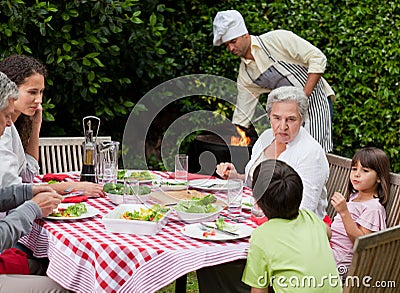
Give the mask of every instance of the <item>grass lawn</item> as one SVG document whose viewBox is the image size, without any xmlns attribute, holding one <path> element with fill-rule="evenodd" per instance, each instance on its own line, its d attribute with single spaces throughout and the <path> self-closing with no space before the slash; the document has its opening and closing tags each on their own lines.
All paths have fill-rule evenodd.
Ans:
<svg viewBox="0 0 400 293">
<path fill-rule="evenodd" d="M 187 278 L 186 292 L 189 293 L 197 293 L 199 292 L 197 279 L 196 274 L 196 272 L 189 272 Z M 156 292 L 158 293 L 174 293 L 175 291 L 175 282 L 172 282 L 172 283 L 165 287 Z"/>
</svg>

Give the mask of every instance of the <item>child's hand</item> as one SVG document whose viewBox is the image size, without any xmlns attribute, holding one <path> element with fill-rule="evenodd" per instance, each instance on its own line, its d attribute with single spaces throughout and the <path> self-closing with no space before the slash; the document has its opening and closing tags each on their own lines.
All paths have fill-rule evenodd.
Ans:
<svg viewBox="0 0 400 293">
<path fill-rule="evenodd" d="M 340 214 L 348 210 L 347 208 L 347 204 L 346 199 L 341 193 L 337 192 L 335 192 L 331 199 L 331 203 L 332 205 L 339 214 Z"/>
</svg>

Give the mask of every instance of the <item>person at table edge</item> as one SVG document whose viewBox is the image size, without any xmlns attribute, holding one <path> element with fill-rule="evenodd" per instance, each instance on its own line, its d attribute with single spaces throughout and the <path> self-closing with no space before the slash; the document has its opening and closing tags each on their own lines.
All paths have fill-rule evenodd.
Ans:
<svg viewBox="0 0 400 293">
<path fill-rule="evenodd" d="M 216 171 L 219 176 L 224 179 L 233 178 L 239 178 L 245 181 L 247 186 L 251 186 L 252 178 L 255 167 L 262 161 L 269 159 L 278 159 L 286 163 L 296 170 L 303 182 L 304 189 L 300 209 L 307 209 L 313 211 L 321 220 L 326 216 L 327 198 L 327 191 L 325 186 L 329 173 L 329 165 L 324 151 L 320 145 L 302 126 L 303 122 L 308 119 L 308 99 L 303 90 L 299 88 L 291 86 L 285 86 L 273 90 L 268 96 L 266 108 L 271 124 L 271 128 L 264 131 L 253 146 L 251 158 L 245 168 L 245 174 L 239 174 L 232 163 L 222 163 L 217 166 Z"/>
<path fill-rule="evenodd" d="M 51 188 L 47 186 L 34 186 L 30 184 L 21 184 L 0 188 L 0 211 L 10 211 L 6 217 L 0 220 L 0 292 L 68 292 L 63 288 L 46 276 L 29 276 L 32 270 L 32 267 L 29 262 L 25 253 L 17 249 L 11 247 L 23 236 L 30 232 L 34 220 L 50 214 L 58 205 L 62 201 L 62 196 L 57 193 Z M 11 117 L 14 110 L 14 102 L 18 97 L 18 88 L 6 75 L 0 72 L 0 137 L 2 136 L 6 127 L 10 127 L 12 123 Z"/>
<path fill-rule="evenodd" d="M 259 36 L 249 35 L 242 15 L 237 10 L 218 11 L 213 23 L 213 30 L 214 38 L 212 43 L 216 46 L 225 45 L 231 53 L 241 58 L 237 80 L 238 86 L 238 95 L 232 123 L 244 127 L 249 127 L 250 121 L 254 114 L 259 95 L 270 91 L 281 86 L 291 85 L 302 88 L 309 98 L 309 119 L 305 127 L 322 146 L 326 152 L 332 151 L 333 146 L 331 125 L 333 112 L 331 102 L 335 95 L 332 89 L 322 76 L 326 67 L 326 56 L 315 46 L 292 32 L 284 30 L 273 30 Z"/>
</svg>

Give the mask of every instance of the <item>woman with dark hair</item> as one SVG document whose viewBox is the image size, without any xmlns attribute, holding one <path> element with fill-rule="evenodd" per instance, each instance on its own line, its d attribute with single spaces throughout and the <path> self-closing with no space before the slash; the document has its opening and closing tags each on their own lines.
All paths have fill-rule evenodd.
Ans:
<svg viewBox="0 0 400 293">
<path fill-rule="evenodd" d="M 22 55 L 11 55 L 0 62 L 0 71 L 6 74 L 18 87 L 18 100 L 14 103 L 15 108 L 12 118 L 14 124 L 6 129 L 4 134 L 0 140 L 0 154 L 3 162 L 0 166 L 0 187 L 8 186 L 13 184 L 30 183 L 38 173 L 39 169 L 38 161 L 39 155 L 39 137 L 42 120 L 42 100 L 45 87 L 45 79 L 47 76 L 47 71 L 44 65 L 35 58 Z M 57 192 L 62 193 L 67 189 L 83 190 L 85 195 L 92 196 L 105 196 L 102 186 L 88 182 L 63 182 L 51 185 Z"/>
</svg>

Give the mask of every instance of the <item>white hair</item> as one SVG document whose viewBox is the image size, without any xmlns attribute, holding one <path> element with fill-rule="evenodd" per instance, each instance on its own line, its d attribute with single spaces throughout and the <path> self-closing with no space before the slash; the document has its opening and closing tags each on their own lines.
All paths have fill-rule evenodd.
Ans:
<svg viewBox="0 0 400 293">
<path fill-rule="evenodd" d="M 309 105 L 308 98 L 305 93 L 303 89 L 292 86 L 284 86 L 273 90 L 268 96 L 266 107 L 266 110 L 269 116 L 270 115 L 273 104 L 276 102 L 292 101 L 297 102 L 300 115 L 305 122 L 308 118 L 308 111 Z"/>
<path fill-rule="evenodd" d="M 7 77 L 7 75 L 2 72 L 0 72 L 0 111 L 4 110 L 8 105 L 10 99 L 18 100 L 18 88 L 16 84 Z"/>
</svg>

